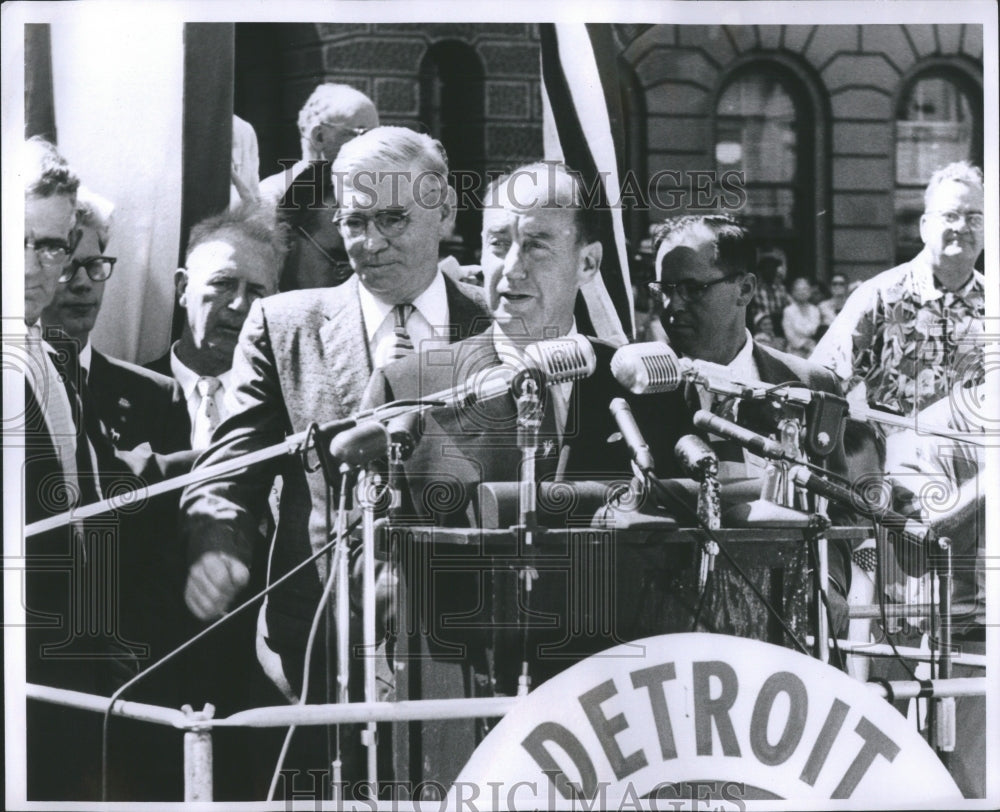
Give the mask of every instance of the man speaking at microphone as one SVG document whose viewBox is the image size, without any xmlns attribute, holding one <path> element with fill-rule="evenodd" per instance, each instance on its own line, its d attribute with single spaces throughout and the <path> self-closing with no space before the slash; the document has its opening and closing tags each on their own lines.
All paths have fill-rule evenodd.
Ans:
<svg viewBox="0 0 1000 812">
<path fill-rule="evenodd" d="M 585 206 L 578 178 L 563 165 L 546 162 L 521 167 L 492 183 L 485 196 L 481 261 L 488 304 L 492 312 L 493 326 L 481 335 L 452 345 L 445 353 L 431 349 L 375 371 L 363 404 L 371 408 L 395 400 L 424 397 L 457 386 L 495 366 L 525 367 L 529 345 L 578 335 L 573 314 L 579 290 L 599 272 L 603 248 L 596 236 L 595 211 Z M 426 418 L 422 440 L 406 468 L 413 511 L 441 526 L 476 526 L 480 522 L 474 495 L 478 483 L 517 480 L 521 456 L 517 438 L 517 407 L 512 394 L 453 409 L 435 410 Z M 625 448 L 620 444 L 609 446 L 606 439 L 617 430 L 608 408 L 612 398 L 629 394 L 610 375 L 609 363 L 614 347 L 597 340 L 579 338 L 596 353 L 596 371 L 589 376 L 541 387 L 542 419 L 538 437 L 537 479 L 542 480 L 565 474 L 596 479 L 631 475 Z M 455 485 L 455 499 L 437 499 L 442 481 Z"/>
<path fill-rule="evenodd" d="M 490 185 L 484 199 L 481 266 L 493 324 L 483 335 L 403 359 L 374 373 L 364 403 L 371 407 L 396 400 L 426 397 L 509 368 L 530 365 L 530 345 L 559 341 L 570 348 L 567 367 L 587 356 L 594 371 L 589 377 L 541 385 L 541 418 L 533 462 L 536 483 L 566 475 L 567 479 L 629 479 L 630 469 L 624 444 L 607 445 L 607 439 L 616 429 L 608 407 L 614 397 L 627 395 L 610 374 L 611 346 L 577 335 L 573 313 L 579 290 L 599 273 L 603 247 L 596 235 L 595 212 L 585 205 L 579 179 L 561 164 L 541 163 L 521 167 Z M 422 641 L 433 658 L 422 663 L 421 698 L 458 697 L 473 692 L 513 692 L 522 659 L 527 658 L 532 685 L 573 663 L 573 658 L 547 656 L 541 645 L 562 643 L 571 619 L 565 569 L 554 575 L 521 570 L 519 583 L 537 576 L 529 601 L 534 609 L 549 612 L 550 629 L 528 632 L 523 647 L 519 634 L 494 628 L 490 622 L 468 621 L 493 608 L 489 583 L 510 583 L 508 573 L 494 571 L 486 564 L 468 559 L 467 569 L 459 573 L 436 570 L 434 559 L 426 565 L 430 578 L 404 577 L 410 590 L 431 590 L 410 603 L 427 606 L 431 631 Z M 408 503 L 402 509 L 406 521 L 452 527 L 481 527 L 483 517 L 476 495 L 479 483 L 508 483 L 531 477 L 518 439 L 517 381 L 509 392 L 469 403 L 434 409 L 425 415 L 422 438 L 405 466 Z M 451 782 L 462 763 L 453 753 L 470 751 L 475 745 L 475 722 L 455 721 L 422 724 L 424 777 Z M 605 648 L 617 641 L 573 638 L 575 650 Z M 517 522 L 517 510 L 508 519 L 496 519 L 502 528 Z"/>
<path fill-rule="evenodd" d="M 674 353 L 690 360 L 708 362 L 723 368 L 732 381 L 759 381 L 772 384 L 796 382 L 816 391 L 839 394 L 838 382 L 827 369 L 755 342 L 746 328 L 746 310 L 755 292 L 755 250 L 745 229 L 727 214 L 678 217 L 665 222 L 656 235 L 656 266 L 658 281 L 650 284 L 650 292 L 663 300 L 661 320 Z M 704 409 L 765 435 L 775 434 L 781 413 L 767 402 L 741 403 L 733 398 L 717 396 L 690 383 L 671 392 L 634 398 L 633 409 L 656 462 L 656 474 L 661 477 L 687 477 L 674 455 L 674 446 L 683 435 L 702 433 L 693 427 L 692 418 L 696 410 Z M 732 443 L 708 437 L 720 460 L 720 481 L 761 478 L 766 462 Z M 845 595 L 848 585 L 844 574 L 850 572 L 848 552 L 830 545 L 830 575 L 838 593 Z M 842 441 L 826 461 L 831 471 L 846 472 Z"/>
</svg>

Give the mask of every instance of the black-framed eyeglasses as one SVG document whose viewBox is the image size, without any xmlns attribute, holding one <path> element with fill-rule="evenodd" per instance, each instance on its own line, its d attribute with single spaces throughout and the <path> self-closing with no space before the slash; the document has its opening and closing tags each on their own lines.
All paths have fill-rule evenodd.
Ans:
<svg viewBox="0 0 1000 812">
<path fill-rule="evenodd" d="M 666 304 L 669 300 L 679 296 L 690 302 L 695 302 L 701 299 L 709 289 L 718 284 L 737 279 L 741 274 L 736 274 L 719 278 L 706 283 L 697 283 L 688 279 L 677 283 L 668 283 L 650 282 L 647 287 L 651 296 L 660 298 Z"/>
<path fill-rule="evenodd" d="M 333 222 L 345 237 L 358 238 L 367 234 L 369 223 L 374 223 L 376 228 L 384 237 L 389 239 L 400 236 L 407 228 L 410 216 L 409 212 L 400 210 L 383 210 L 370 215 L 355 213 L 339 215 L 333 218 Z"/>
<path fill-rule="evenodd" d="M 69 283 L 76 275 L 82 267 L 91 281 L 96 282 L 106 281 L 112 274 L 117 258 L 108 256 L 93 256 L 79 259 L 74 258 L 64 269 L 58 280 L 61 283 Z"/>
<path fill-rule="evenodd" d="M 74 245 L 70 242 L 58 239 L 46 238 L 34 240 L 25 236 L 24 245 L 25 250 L 32 250 L 43 269 L 50 271 L 64 266 L 75 249 Z"/>
<path fill-rule="evenodd" d="M 984 213 L 976 211 L 958 211 L 954 210 L 940 211 L 933 210 L 925 213 L 935 215 L 949 226 L 956 226 L 960 222 L 966 223 L 969 227 L 978 229 L 983 227 L 984 223 Z"/>
</svg>

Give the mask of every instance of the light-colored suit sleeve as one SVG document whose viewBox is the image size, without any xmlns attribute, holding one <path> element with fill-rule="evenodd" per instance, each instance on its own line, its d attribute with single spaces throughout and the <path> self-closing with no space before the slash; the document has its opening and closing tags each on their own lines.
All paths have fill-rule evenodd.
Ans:
<svg viewBox="0 0 1000 812">
<path fill-rule="evenodd" d="M 196 470 L 280 443 L 290 430 L 261 301 L 253 305 L 243 328 L 234 356 L 232 379 L 233 385 L 227 396 L 232 412 L 216 431 L 213 444 L 197 459 Z M 258 536 L 261 517 L 268 508 L 268 495 L 279 465 L 275 459 L 186 488 L 181 499 L 182 533 L 188 544 L 189 560 L 194 561 L 207 551 L 230 552 L 249 567 Z"/>
</svg>

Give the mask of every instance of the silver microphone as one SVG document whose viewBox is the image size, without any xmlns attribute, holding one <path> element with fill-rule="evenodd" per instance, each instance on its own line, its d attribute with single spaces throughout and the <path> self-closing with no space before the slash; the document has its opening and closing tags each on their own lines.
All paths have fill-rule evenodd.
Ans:
<svg viewBox="0 0 1000 812">
<path fill-rule="evenodd" d="M 592 344 L 584 335 L 576 335 L 546 340 L 529 345 L 525 349 L 525 355 L 545 376 L 548 385 L 573 381 L 591 376 L 596 371 L 596 357 Z"/>
<path fill-rule="evenodd" d="M 461 406 L 469 406 L 479 401 L 505 395 L 525 377 L 541 378 L 546 386 L 579 380 L 591 376 L 596 369 L 596 356 L 590 341 L 581 335 L 545 340 L 528 345 L 524 350 L 525 362 L 508 361 L 498 366 L 493 366 L 482 369 L 460 384 L 447 390 L 424 397 L 423 401 L 441 401 Z"/>
<path fill-rule="evenodd" d="M 690 381 L 714 393 L 743 397 L 752 397 L 769 389 L 770 385 L 758 380 L 735 380 L 731 371 L 724 366 L 710 362 L 679 357 L 670 346 L 661 342 L 646 342 L 623 346 L 616 351 L 611 362 L 611 371 L 618 382 L 634 394 L 654 394 L 676 390 L 683 383 Z M 781 390 L 783 398 L 806 404 L 812 400 L 812 394 L 807 387 L 785 387 Z"/>
</svg>

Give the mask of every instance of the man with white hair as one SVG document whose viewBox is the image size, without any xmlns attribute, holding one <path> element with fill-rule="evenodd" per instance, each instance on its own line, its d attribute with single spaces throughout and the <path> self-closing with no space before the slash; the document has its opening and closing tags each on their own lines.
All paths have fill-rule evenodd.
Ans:
<svg viewBox="0 0 1000 812">
<path fill-rule="evenodd" d="M 343 144 L 360 134 L 379 125 L 378 115 L 374 105 L 368 97 L 348 84 L 324 83 L 316 88 L 301 109 L 298 118 L 302 158 L 291 166 L 262 180 L 259 187 L 260 198 L 263 204 L 277 205 L 292 181 L 308 168 L 311 162 L 324 160 L 330 163 L 334 160 Z"/>
<path fill-rule="evenodd" d="M 336 220 L 355 274 L 339 287 L 288 292 L 253 303 L 233 358 L 231 411 L 199 464 L 209 465 L 282 441 L 287 435 L 356 413 L 373 368 L 419 346 L 445 346 L 486 327 L 487 312 L 479 289 L 456 283 L 437 268 L 439 244 L 454 221 L 455 193 L 447 184 L 448 167 L 442 146 L 431 137 L 400 127 L 379 127 L 345 144 L 333 165 L 333 174 L 340 180 Z M 327 485 L 320 470 L 305 470 L 297 458 L 285 457 L 188 488 L 182 498 L 183 523 L 192 562 L 186 592 L 188 606 L 200 619 L 213 619 L 226 611 L 246 584 L 262 508 L 274 477 L 282 475 L 283 489 L 270 569 L 273 581 L 326 545 Z M 265 668 L 290 693 L 300 692 L 306 638 L 323 588 L 315 565 L 291 579 L 268 598 Z M 312 682 L 321 697 L 324 679 Z"/>
<path fill-rule="evenodd" d="M 985 278 L 975 267 L 984 245 L 984 195 L 982 171 L 966 162 L 955 162 L 933 173 L 925 193 L 925 210 L 920 219 L 920 234 L 925 247 L 913 260 L 886 271 L 863 283 L 848 299 L 809 359 L 832 369 L 842 381 L 848 397 L 860 405 L 888 408 L 909 417 L 949 394 L 957 375 L 966 375 L 972 366 L 983 366 L 981 341 L 985 327 Z"/>
</svg>

